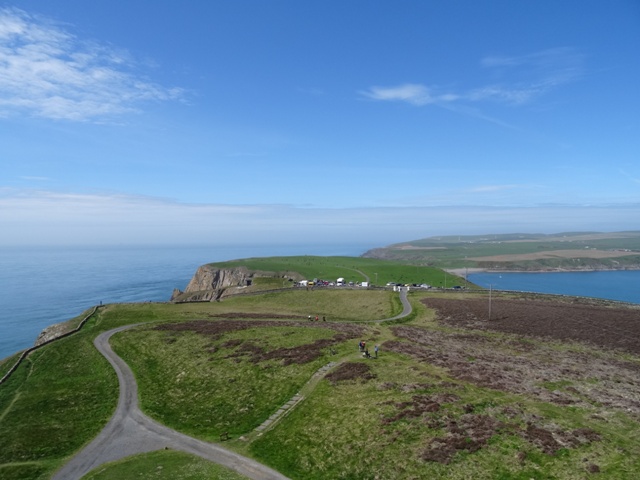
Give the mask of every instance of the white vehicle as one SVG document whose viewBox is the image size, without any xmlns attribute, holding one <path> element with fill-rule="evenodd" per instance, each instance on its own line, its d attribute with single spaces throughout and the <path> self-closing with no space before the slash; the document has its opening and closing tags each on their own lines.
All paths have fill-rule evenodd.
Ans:
<svg viewBox="0 0 640 480">
<path fill-rule="evenodd" d="M 336 284 L 337 286 L 341 286 L 345 284 L 345 282 L 344 277 L 343 279 L 342 277 L 337 279 Z"/>
<path fill-rule="evenodd" d="M 368 288 L 369 286 L 369 282 L 361 282 L 361 287 Z"/>
</svg>

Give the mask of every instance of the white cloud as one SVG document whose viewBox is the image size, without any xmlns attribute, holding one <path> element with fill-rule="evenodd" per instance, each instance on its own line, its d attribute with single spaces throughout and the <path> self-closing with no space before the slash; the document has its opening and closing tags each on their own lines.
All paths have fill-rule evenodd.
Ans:
<svg viewBox="0 0 640 480">
<path fill-rule="evenodd" d="M 548 49 L 519 56 L 491 56 L 481 59 L 481 66 L 514 76 L 524 82 L 553 86 L 574 80 L 582 74 L 584 61 L 584 55 L 574 48 L 566 47 Z"/>
<path fill-rule="evenodd" d="M 480 86 L 459 92 L 452 91 L 434 94 L 439 88 L 422 84 L 410 83 L 386 87 L 375 86 L 359 93 L 366 98 L 382 101 L 400 101 L 419 106 L 434 104 L 442 106 L 453 102 L 467 104 L 489 101 L 510 105 L 522 105 L 530 102 L 552 89 L 575 80 L 581 75 L 583 68 L 584 56 L 573 48 L 556 48 L 516 57 L 485 57 L 480 62 L 483 67 L 491 69 L 494 76 L 499 77 L 502 81 Z"/>
<path fill-rule="evenodd" d="M 34 182 L 48 182 L 52 180 L 51 178 L 42 176 L 20 176 L 19 178 L 22 180 Z"/>
<path fill-rule="evenodd" d="M 508 190 L 512 190 L 520 187 L 520 185 L 510 184 L 512 185 L 484 185 L 471 188 L 469 191 L 475 193 L 480 193 L 495 192 Z"/>
<path fill-rule="evenodd" d="M 634 176 L 621 169 L 619 171 L 621 174 L 623 176 L 629 180 L 634 183 L 640 184 L 640 178 Z"/>
<path fill-rule="evenodd" d="M 248 245 L 318 244 L 335 245 L 354 244 L 376 246 L 434 235 L 533 232 L 553 233 L 561 231 L 613 231 L 637 228 L 637 220 L 640 216 L 640 204 L 588 206 L 560 205 L 517 207 L 462 206 L 350 208 L 301 208 L 288 205 L 241 205 L 185 204 L 164 199 L 124 195 L 67 193 L 0 188 L 0 225 L 4 226 L 0 245 L 65 245 L 128 244 L 151 245 L 171 244 Z"/>
<path fill-rule="evenodd" d="M 364 96 L 373 100 L 392 101 L 402 101 L 416 105 L 425 105 L 434 103 L 438 103 L 454 101 L 458 99 L 457 95 L 448 93 L 446 94 L 433 94 L 432 89 L 426 86 L 418 84 L 405 84 L 394 87 L 381 87 L 375 86 L 366 91 L 359 92 Z"/>
<path fill-rule="evenodd" d="M 137 111 L 141 102 L 175 100 L 183 97 L 184 91 L 178 88 L 168 88 L 147 80 L 136 71 L 137 66 L 128 53 L 104 45 L 82 40 L 60 26 L 44 18 L 33 16 L 16 8 L 2 8 L 0 12 L 0 114 L 7 115 L 24 112 L 47 118 L 83 121 L 97 119 Z"/>
</svg>

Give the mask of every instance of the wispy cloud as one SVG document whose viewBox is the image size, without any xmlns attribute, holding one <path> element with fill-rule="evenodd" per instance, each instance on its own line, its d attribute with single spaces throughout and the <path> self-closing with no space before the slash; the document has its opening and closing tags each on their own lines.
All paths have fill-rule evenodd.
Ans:
<svg viewBox="0 0 640 480">
<path fill-rule="evenodd" d="M 640 184 L 640 178 L 636 177 L 621 169 L 619 171 L 621 174 L 622 175 L 634 183 Z"/>
<path fill-rule="evenodd" d="M 147 79 L 137 71 L 138 66 L 129 54 L 109 46 L 79 39 L 68 30 L 45 18 L 34 16 L 15 8 L 1 8 L 0 13 L 0 114 L 6 116 L 17 113 L 27 113 L 46 118 L 81 121 L 94 120 L 137 111 L 143 102 L 175 100 L 183 98 L 185 92 L 179 88 L 168 88 Z"/>
<path fill-rule="evenodd" d="M 508 185 L 483 185 L 474 187 L 468 190 L 473 193 L 490 193 L 508 190 L 516 189 L 521 187 L 521 185 L 512 184 Z"/>
<path fill-rule="evenodd" d="M 409 83 L 388 87 L 374 86 L 359 92 L 361 96 L 377 101 L 400 101 L 419 106 L 434 104 L 442 106 L 457 104 L 470 104 L 489 101 L 509 105 L 523 105 L 534 100 L 552 89 L 575 80 L 581 75 L 583 68 L 584 56 L 573 48 L 556 48 L 519 56 L 493 56 L 480 59 L 481 66 L 491 71 L 491 75 L 496 79 L 490 83 L 462 91 L 449 90 L 444 92 L 442 88 L 416 83 Z"/>
<path fill-rule="evenodd" d="M 22 180 L 36 182 L 48 182 L 52 180 L 52 179 L 48 177 L 38 176 L 20 176 L 22 177 L 18 177 Z"/>
<path fill-rule="evenodd" d="M 24 190 L 0 187 L 0 223 L 4 228 L 0 245 L 59 244 L 206 244 L 231 245 L 255 244 L 257 238 L 263 244 L 283 244 L 308 243 L 310 238 L 327 245 L 353 243 L 375 246 L 434 235 L 493 233 L 512 233 L 516 231 L 553 233 L 566 230 L 613 231 L 626 229 L 640 218 L 640 203 L 584 206 L 560 204 L 549 205 L 505 206 L 457 205 L 349 208 L 306 208 L 289 205 L 251 205 L 189 204 L 158 198 L 119 194 L 94 194 L 37 190 Z"/>
</svg>

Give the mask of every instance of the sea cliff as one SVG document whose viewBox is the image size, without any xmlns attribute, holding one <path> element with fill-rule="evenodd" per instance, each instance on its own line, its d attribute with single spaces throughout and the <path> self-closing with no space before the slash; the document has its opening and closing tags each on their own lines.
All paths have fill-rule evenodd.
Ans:
<svg viewBox="0 0 640 480">
<path fill-rule="evenodd" d="M 218 268 L 212 265 L 207 264 L 199 267 L 184 291 L 177 289 L 174 290 L 171 298 L 171 302 L 208 301 L 214 301 L 218 300 L 224 296 L 235 293 L 251 285 L 255 273 L 250 271 L 246 267 L 224 268 Z"/>
</svg>

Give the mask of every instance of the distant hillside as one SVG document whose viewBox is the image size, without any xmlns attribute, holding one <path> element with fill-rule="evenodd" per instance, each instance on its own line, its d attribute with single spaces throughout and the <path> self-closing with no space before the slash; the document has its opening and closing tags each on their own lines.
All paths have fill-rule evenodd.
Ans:
<svg viewBox="0 0 640 480">
<path fill-rule="evenodd" d="M 395 244 L 386 247 L 373 249 L 365 253 L 362 257 L 383 259 L 448 269 L 475 268 L 490 270 L 536 271 L 567 270 L 640 269 L 640 231 L 628 231 L 626 232 L 569 232 L 554 234 L 526 234 L 522 233 L 432 237 Z"/>
</svg>

